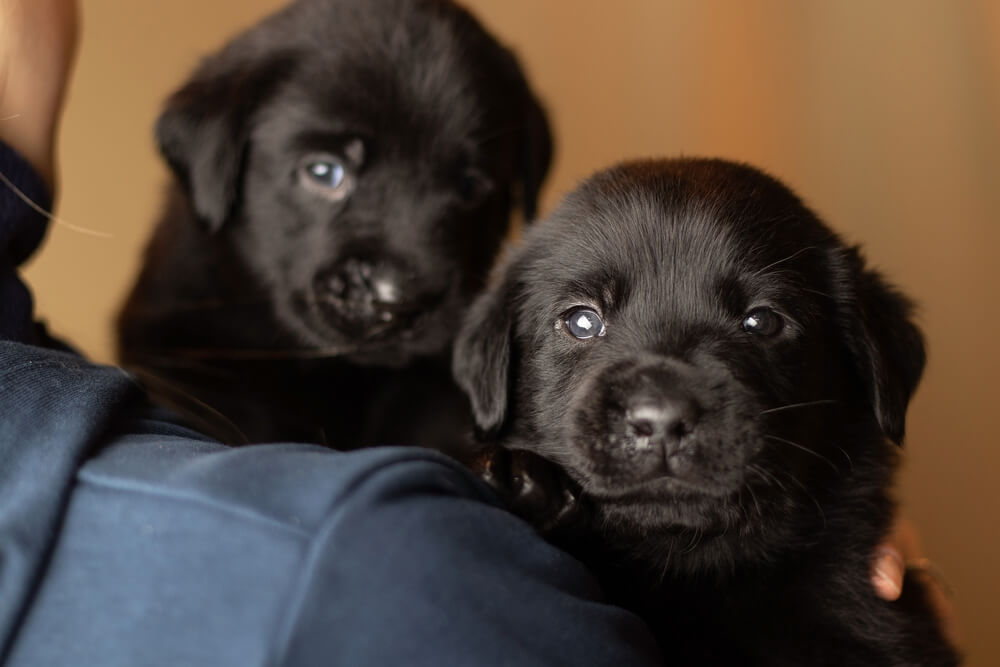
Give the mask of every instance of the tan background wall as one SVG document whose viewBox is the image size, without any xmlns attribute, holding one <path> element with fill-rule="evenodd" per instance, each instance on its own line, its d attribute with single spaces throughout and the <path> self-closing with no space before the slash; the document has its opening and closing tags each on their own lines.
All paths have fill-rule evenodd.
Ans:
<svg viewBox="0 0 1000 667">
<path fill-rule="evenodd" d="M 919 522 L 928 554 L 938 561 L 953 584 L 973 666 L 1000 663 L 1000 634 L 996 631 L 1000 581 L 996 568 L 1000 550 L 994 482 L 1000 469 L 996 400 L 1000 372 L 997 255 L 1000 233 L 1000 4 L 989 0 L 846 0 L 820 3 L 795 0 L 468 0 L 468 4 L 520 53 L 558 128 L 559 150 L 545 200 L 547 210 L 571 185 L 595 169 L 628 156 L 686 153 L 718 155 L 757 163 L 787 181 L 839 230 L 867 246 L 870 257 L 922 304 L 922 320 L 930 343 L 930 366 L 911 411 L 907 465 L 900 486 L 907 514 Z M 161 100 L 205 53 L 235 31 L 281 3 L 277 0 L 173 0 L 169 1 L 85 0 L 85 39 L 63 134 L 63 217 L 71 223 L 112 233 L 109 240 L 54 227 L 45 252 L 29 270 L 43 316 L 97 359 L 110 358 L 110 317 L 136 270 L 138 255 L 156 210 L 165 173 L 154 153 L 150 129 Z"/>
</svg>

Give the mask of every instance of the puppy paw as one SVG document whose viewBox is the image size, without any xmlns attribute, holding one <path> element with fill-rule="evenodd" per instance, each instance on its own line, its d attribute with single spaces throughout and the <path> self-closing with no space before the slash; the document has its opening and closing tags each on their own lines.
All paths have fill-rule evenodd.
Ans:
<svg viewBox="0 0 1000 667">
<path fill-rule="evenodd" d="M 545 459 L 529 452 L 498 449 L 488 457 L 480 473 L 481 478 L 499 494 L 512 512 L 530 523 L 543 535 L 554 531 L 579 513 L 581 506 L 579 489 L 560 467 Z"/>
</svg>

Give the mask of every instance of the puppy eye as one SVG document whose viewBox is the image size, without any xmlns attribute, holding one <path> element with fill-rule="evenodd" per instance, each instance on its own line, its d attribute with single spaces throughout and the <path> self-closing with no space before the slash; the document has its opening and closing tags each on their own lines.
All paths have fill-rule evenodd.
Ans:
<svg viewBox="0 0 1000 667">
<path fill-rule="evenodd" d="M 311 162 L 304 167 L 305 172 L 312 181 L 321 186 L 327 188 L 336 189 L 342 185 L 346 175 L 346 171 L 341 163 L 332 161 L 323 161 Z"/>
<path fill-rule="evenodd" d="M 606 330 L 605 325 L 597 312 L 589 308 L 576 308 L 569 313 L 565 318 L 564 323 L 566 329 L 573 337 L 583 340 L 606 335 Z"/>
<path fill-rule="evenodd" d="M 492 191 L 494 187 L 493 183 L 486 175 L 479 171 L 474 169 L 467 169 L 462 173 L 458 182 L 458 194 L 463 205 L 467 207 L 472 207 L 481 203 Z"/>
<path fill-rule="evenodd" d="M 345 165 L 338 159 L 332 156 L 326 156 L 321 158 L 314 158 L 306 161 L 299 169 L 299 182 L 308 190 L 333 201 L 343 200 L 350 192 L 353 187 L 353 182 Z"/>
<path fill-rule="evenodd" d="M 748 313 L 742 323 L 743 330 L 754 335 L 767 336 L 772 336 L 777 334 L 783 329 L 785 324 L 783 318 L 772 310 L 768 308 L 756 308 Z"/>
</svg>

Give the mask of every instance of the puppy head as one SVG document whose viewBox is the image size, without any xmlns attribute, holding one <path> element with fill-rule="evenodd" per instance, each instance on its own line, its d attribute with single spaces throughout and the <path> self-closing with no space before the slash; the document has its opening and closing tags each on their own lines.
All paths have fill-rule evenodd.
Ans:
<svg viewBox="0 0 1000 667">
<path fill-rule="evenodd" d="M 748 534 L 752 516 L 765 517 L 772 527 L 827 500 L 823 492 L 871 462 L 874 477 L 888 474 L 882 437 L 902 441 L 903 415 L 923 368 L 924 354 L 920 334 L 909 320 L 909 304 L 865 267 L 857 251 L 847 247 L 780 183 L 749 167 L 709 159 L 630 163 L 595 176 L 567 198 L 551 218 L 532 231 L 506 265 L 497 284 L 474 304 L 456 343 L 453 371 L 472 402 L 479 428 L 510 448 L 531 450 L 561 465 L 615 522 L 648 534 L 649 529 L 695 529 L 701 534 Z"/>
<path fill-rule="evenodd" d="M 233 41 L 199 68 L 192 80 L 170 99 L 156 127 L 160 146 L 206 233 L 231 246 L 269 293 L 277 320 L 307 345 L 353 349 L 356 359 L 392 363 L 442 351 L 449 343 L 458 314 L 481 287 L 518 203 L 529 220 L 550 161 L 551 139 L 546 118 L 513 57 L 465 11 L 448 2 L 432 0 L 299 0 Z"/>
</svg>

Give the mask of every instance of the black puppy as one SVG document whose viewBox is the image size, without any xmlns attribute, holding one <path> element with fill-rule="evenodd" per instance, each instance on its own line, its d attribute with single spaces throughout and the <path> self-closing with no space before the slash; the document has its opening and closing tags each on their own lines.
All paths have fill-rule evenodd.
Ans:
<svg viewBox="0 0 1000 667">
<path fill-rule="evenodd" d="M 558 522 L 555 537 L 596 569 L 613 598 L 649 619 L 670 665 L 952 665 L 958 660 L 942 637 L 919 581 L 907 580 L 902 601 L 879 600 L 870 587 L 870 556 L 887 530 L 893 507 L 887 493 L 898 456 L 888 441 L 902 442 L 906 407 L 924 366 L 923 338 L 910 320 L 910 305 L 779 182 L 752 168 L 723 161 L 684 159 L 630 163 L 597 175 L 571 194 L 549 220 L 537 226 L 507 263 L 498 283 L 473 306 L 456 344 L 454 368 L 484 437 L 510 450 L 533 453 L 557 465 L 569 477 L 564 486 L 537 458 L 518 452 L 487 472 L 493 482 L 517 495 L 513 501 Z"/>
<path fill-rule="evenodd" d="M 329 443 L 344 448 L 380 442 L 445 445 L 472 422 L 450 374 L 450 347 L 464 309 L 483 285 L 517 204 L 529 220 L 552 153 L 548 124 L 515 59 L 462 8 L 442 0 L 299 0 L 241 35 L 203 63 L 190 81 L 170 98 L 156 128 L 159 145 L 176 178 L 165 213 L 146 252 L 143 270 L 119 318 L 120 361 L 140 374 L 163 400 L 224 440 L 241 443 L 288 439 Z"/>
</svg>

